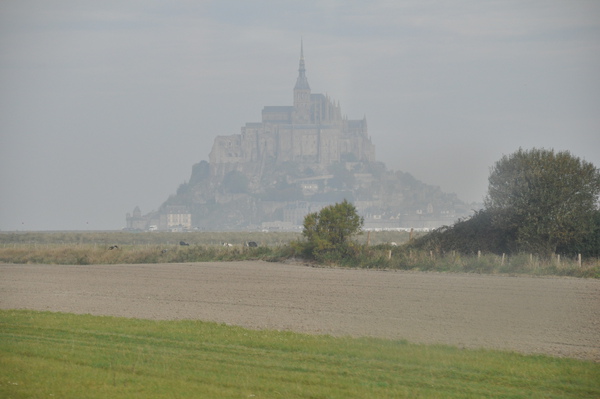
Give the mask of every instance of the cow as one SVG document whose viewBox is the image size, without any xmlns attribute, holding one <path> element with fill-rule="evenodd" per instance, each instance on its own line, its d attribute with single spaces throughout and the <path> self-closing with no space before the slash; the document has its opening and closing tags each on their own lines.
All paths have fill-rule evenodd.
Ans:
<svg viewBox="0 0 600 399">
<path fill-rule="evenodd" d="M 185 241 L 180 241 L 179 245 L 182 246 L 189 246 L 189 243 L 183 242 Z"/>
<path fill-rule="evenodd" d="M 258 245 L 255 241 L 249 241 L 244 244 L 248 247 L 252 247 L 254 248 L 258 247 Z"/>
</svg>

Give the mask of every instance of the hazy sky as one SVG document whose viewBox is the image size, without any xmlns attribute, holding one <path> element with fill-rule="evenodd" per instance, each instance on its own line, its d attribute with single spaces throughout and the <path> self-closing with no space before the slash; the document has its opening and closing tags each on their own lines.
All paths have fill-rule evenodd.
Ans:
<svg viewBox="0 0 600 399">
<path fill-rule="evenodd" d="M 489 169 L 501 156 L 521 148 L 542 147 L 568 151 L 600 167 L 600 1 L 400 1 L 392 0 L 362 1 L 328 0 L 276 1 L 47 1 L 1 0 L 0 5 L 0 230 L 117 229 L 125 227 L 125 214 L 139 204 L 143 213 L 156 209 L 188 178 L 193 164 L 207 159 L 215 136 L 237 134 L 246 122 L 260 122 L 263 105 L 292 105 L 292 92 L 297 75 L 300 41 L 303 37 L 307 76 L 313 93 L 326 93 L 338 101 L 349 120 L 366 117 L 378 159 L 392 169 L 405 171 L 469 202 L 484 199 Z"/>
</svg>

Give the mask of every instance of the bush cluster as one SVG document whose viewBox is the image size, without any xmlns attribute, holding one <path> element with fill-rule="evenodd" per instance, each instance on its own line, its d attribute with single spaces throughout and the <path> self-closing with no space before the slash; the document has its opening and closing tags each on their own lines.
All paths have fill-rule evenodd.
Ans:
<svg viewBox="0 0 600 399">
<path fill-rule="evenodd" d="M 428 251 L 432 250 L 438 253 L 455 251 L 465 254 L 476 254 L 480 251 L 499 255 L 504 254 L 516 254 L 523 251 L 514 230 L 507 230 L 497 227 L 493 222 L 493 210 L 481 210 L 469 219 L 460 221 L 451 226 L 445 226 L 415 240 L 408 246 L 414 249 Z M 556 253 L 565 256 L 576 256 L 580 254 L 585 257 L 600 258 L 600 211 L 596 210 L 592 215 L 593 229 L 580 238 L 574 239 L 557 247 Z M 542 255 L 547 257 L 552 254 L 542 253 Z"/>
</svg>

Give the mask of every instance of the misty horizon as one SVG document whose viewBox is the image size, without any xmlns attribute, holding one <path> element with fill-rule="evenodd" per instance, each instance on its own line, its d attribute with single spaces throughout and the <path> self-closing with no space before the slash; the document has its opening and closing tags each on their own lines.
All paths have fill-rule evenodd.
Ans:
<svg viewBox="0 0 600 399">
<path fill-rule="evenodd" d="M 332 96 L 351 120 L 366 117 L 377 160 L 468 202 L 481 202 L 486 193 L 489 168 L 505 154 L 533 147 L 565 151 L 600 166 L 600 75 L 600 4 L 585 2 L 549 2 L 539 6 L 513 2 L 476 6 L 467 1 L 446 5 L 429 5 L 409 1 L 398 5 L 379 2 L 363 5 L 305 2 L 247 4 L 212 2 L 197 4 L 174 2 L 133 6 L 119 2 L 85 5 L 73 1 L 27 3 L 3 2 L 0 7 L 0 230 L 118 230 L 125 226 L 125 214 L 138 205 L 144 213 L 158 208 L 191 175 L 192 165 L 206 159 L 216 136 L 238 134 L 244 123 L 258 121 L 263 105 L 290 105 L 297 71 L 299 45 L 302 38 L 308 78 L 313 91 Z"/>
</svg>

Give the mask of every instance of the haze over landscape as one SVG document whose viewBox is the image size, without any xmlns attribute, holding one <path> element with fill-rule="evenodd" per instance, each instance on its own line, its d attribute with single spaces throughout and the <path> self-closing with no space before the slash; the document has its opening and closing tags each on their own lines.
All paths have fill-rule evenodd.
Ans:
<svg viewBox="0 0 600 399">
<path fill-rule="evenodd" d="M 392 2 L 292 1 L 117 2 L 85 3 L 77 1 L 4 1 L 0 3 L 0 230 L 110 230 L 125 227 L 125 214 L 138 205 L 145 212 L 155 209 L 190 176 L 192 165 L 207 158 L 216 135 L 238 134 L 243 123 L 260 120 L 263 105 L 291 105 L 302 37 L 308 78 L 313 91 L 333 96 L 351 120 L 366 117 L 378 160 L 395 170 L 407 172 L 426 183 L 436 185 L 468 202 L 481 202 L 486 192 L 489 169 L 501 156 L 522 148 L 540 147 L 567 150 L 600 167 L 600 3 L 591 1 L 497 2 L 456 1 L 448 3 L 413 1 Z"/>
</svg>

